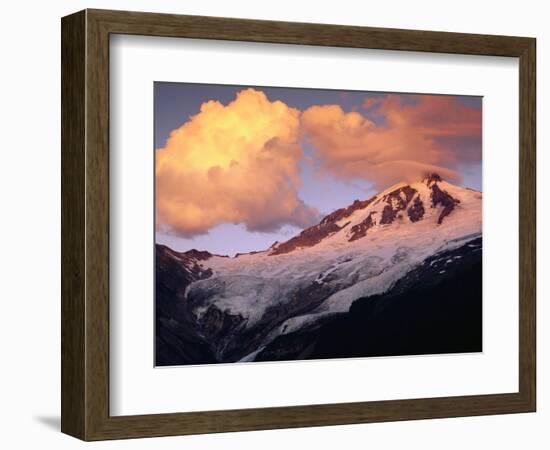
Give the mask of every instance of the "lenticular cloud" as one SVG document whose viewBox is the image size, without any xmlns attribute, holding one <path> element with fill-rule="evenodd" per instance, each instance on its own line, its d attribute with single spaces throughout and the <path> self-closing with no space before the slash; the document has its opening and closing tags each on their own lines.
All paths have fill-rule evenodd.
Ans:
<svg viewBox="0 0 550 450">
<path fill-rule="evenodd" d="M 383 188 L 395 182 L 415 180 L 427 172 L 438 172 L 448 180 L 459 181 L 461 175 L 454 169 L 462 160 L 481 159 L 481 111 L 463 105 L 455 97 L 428 95 L 389 95 L 375 99 L 367 99 L 364 108 L 373 108 L 376 123 L 359 112 L 346 112 L 338 105 L 323 105 L 313 106 L 304 111 L 301 117 L 301 129 L 317 150 L 323 170 L 344 178 L 361 178 L 370 181 L 378 188 Z M 476 152 L 461 152 L 461 140 L 477 146 Z"/>
</svg>

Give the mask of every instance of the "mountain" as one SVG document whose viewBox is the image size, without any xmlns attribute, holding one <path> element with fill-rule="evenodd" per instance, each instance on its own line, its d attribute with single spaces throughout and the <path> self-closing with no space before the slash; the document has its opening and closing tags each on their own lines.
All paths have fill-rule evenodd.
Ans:
<svg viewBox="0 0 550 450">
<path fill-rule="evenodd" d="M 265 251 L 238 255 L 232 258 L 195 250 L 180 253 L 158 244 L 156 248 L 156 291 L 157 365 L 198 364 L 202 363 L 335 357 L 347 353 L 359 356 L 436 352 L 418 337 L 417 350 L 400 353 L 401 344 L 380 346 L 382 331 L 374 333 L 382 322 L 388 331 L 404 321 L 402 311 L 408 311 L 409 324 L 416 323 L 420 334 L 422 323 L 450 323 L 433 336 L 434 342 L 443 342 L 440 334 L 456 330 L 448 340 L 459 343 L 442 347 L 451 351 L 469 351 L 480 346 L 481 340 L 459 334 L 461 324 L 477 331 L 474 312 L 455 325 L 445 319 L 452 311 L 455 318 L 461 317 L 460 302 L 455 302 L 457 287 L 472 288 L 466 300 L 471 311 L 481 311 L 481 289 L 477 290 L 477 275 L 481 276 L 481 192 L 449 184 L 436 174 L 431 174 L 414 183 L 399 183 L 366 200 L 359 200 L 326 216 L 318 223 L 285 242 L 275 244 Z M 353 322 L 358 330 L 357 343 L 345 338 L 346 332 L 351 332 Z M 408 343 L 415 343 L 416 336 L 403 336 Z M 365 336 L 358 331 L 366 327 L 369 331 Z M 434 316 L 425 311 L 440 311 Z M 339 350 L 333 345 L 339 341 Z"/>
</svg>

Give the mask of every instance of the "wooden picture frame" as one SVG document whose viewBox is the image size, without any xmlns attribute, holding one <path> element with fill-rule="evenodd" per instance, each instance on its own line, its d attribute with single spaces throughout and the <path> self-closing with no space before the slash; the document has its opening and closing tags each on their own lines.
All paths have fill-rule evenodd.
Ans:
<svg viewBox="0 0 550 450">
<path fill-rule="evenodd" d="M 86 440 L 114 439 L 345 424 L 525 412 L 536 411 L 535 259 L 536 170 L 535 151 L 535 78 L 536 42 L 534 38 L 498 36 L 344 26 L 99 10 L 87 10 L 62 18 L 62 364 L 62 432 Z M 297 406 L 236 410 L 126 416 L 109 416 L 109 38 L 110 34 L 123 34 L 359 48 L 514 57 L 519 58 L 520 99 L 519 106 L 520 211 L 519 306 L 519 391 L 515 393 Z"/>
</svg>

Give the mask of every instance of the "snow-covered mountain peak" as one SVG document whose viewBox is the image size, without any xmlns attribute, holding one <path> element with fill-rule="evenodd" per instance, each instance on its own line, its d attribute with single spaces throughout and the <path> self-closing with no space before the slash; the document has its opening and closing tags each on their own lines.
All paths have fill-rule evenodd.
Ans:
<svg viewBox="0 0 550 450">
<path fill-rule="evenodd" d="M 289 240 L 271 247 L 269 256 L 276 256 L 319 245 L 326 241 L 342 243 L 346 242 L 351 243 L 391 226 L 400 227 L 406 224 L 413 226 L 421 221 L 434 226 L 440 226 L 446 221 L 472 221 L 480 224 L 481 200 L 481 193 L 453 185 L 445 181 L 437 174 L 432 173 L 413 183 L 399 183 L 366 200 L 355 200 L 351 205 L 337 210 L 326 216 L 316 225 L 306 229 Z"/>
<path fill-rule="evenodd" d="M 218 360 L 246 360 L 278 336 L 301 329 L 347 311 L 355 300 L 386 292 L 413 269 L 423 267 L 430 258 L 441 267 L 437 273 L 443 276 L 451 266 L 462 258 L 460 254 L 452 258 L 441 256 L 460 248 L 469 253 L 482 250 L 480 245 L 471 247 L 469 243 L 481 237 L 482 193 L 453 185 L 437 177 L 432 176 L 413 183 L 399 183 L 366 200 L 359 200 L 326 216 L 316 225 L 306 229 L 288 241 L 274 244 L 265 251 L 242 254 L 237 257 L 224 257 L 196 250 L 180 253 L 157 244 L 157 280 L 165 280 L 158 292 L 170 292 L 185 311 L 187 323 L 192 323 L 201 339 L 206 339 Z M 172 308 L 172 303 L 167 303 L 165 308 Z"/>
</svg>

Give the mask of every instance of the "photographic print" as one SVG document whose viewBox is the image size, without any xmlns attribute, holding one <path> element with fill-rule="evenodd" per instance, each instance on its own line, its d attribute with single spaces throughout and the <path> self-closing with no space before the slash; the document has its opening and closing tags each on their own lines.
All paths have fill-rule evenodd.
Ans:
<svg viewBox="0 0 550 450">
<path fill-rule="evenodd" d="M 482 97 L 471 96 L 158 82 L 154 83 L 155 237 L 155 366 L 170 366 L 269 361 L 284 361 L 475 352 L 482 352 Z"/>
</svg>

